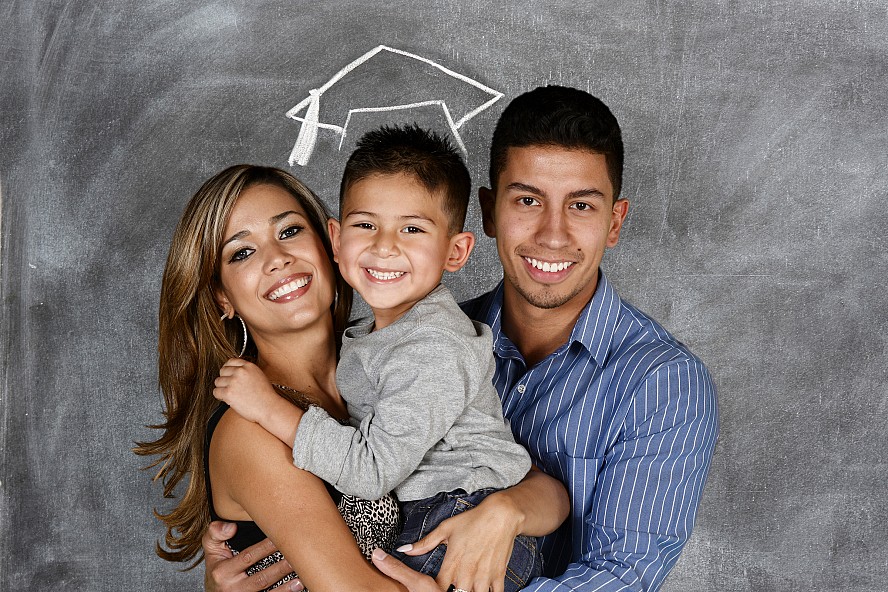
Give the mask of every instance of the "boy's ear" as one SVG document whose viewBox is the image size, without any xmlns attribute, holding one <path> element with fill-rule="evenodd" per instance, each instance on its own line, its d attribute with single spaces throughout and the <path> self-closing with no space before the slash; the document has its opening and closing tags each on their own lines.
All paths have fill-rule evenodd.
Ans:
<svg viewBox="0 0 888 592">
<path fill-rule="evenodd" d="M 327 224 L 328 231 L 330 238 L 335 262 L 339 263 L 338 256 L 340 248 L 340 225 L 339 221 L 332 217 L 328 219 Z"/>
<path fill-rule="evenodd" d="M 495 225 L 495 192 L 491 189 L 484 187 L 479 187 L 479 202 L 481 209 L 484 234 L 491 238 L 495 238 L 496 234 Z"/>
<path fill-rule="evenodd" d="M 475 244 L 475 237 L 472 232 L 466 231 L 457 234 L 451 237 L 448 257 L 444 267 L 445 271 L 455 272 L 462 268 L 466 263 Z"/>
</svg>

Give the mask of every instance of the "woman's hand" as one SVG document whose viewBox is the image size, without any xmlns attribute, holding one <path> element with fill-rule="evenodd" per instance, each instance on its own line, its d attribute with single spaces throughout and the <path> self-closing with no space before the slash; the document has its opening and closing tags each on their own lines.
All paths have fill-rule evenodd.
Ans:
<svg viewBox="0 0 888 592">
<path fill-rule="evenodd" d="M 225 542 L 235 534 L 236 524 L 214 521 L 209 526 L 201 539 L 206 562 L 204 584 L 206 592 L 258 592 L 270 586 L 293 570 L 287 561 L 283 560 L 250 576 L 246 575 L 246 569 L 258 561 L 273 553 L 276 549 L 268 538 L 246 549 L 237 555 L 232 554 Z M 280 589 L 290 592 L 298 592 L 304 589 L 298 579 L 285 583 Z"/>
<path fill-rule="evenodd" d="M 446 589 L 451 585 L 464 590 L 502 592 L 508 564 L 511 556 L 515 538 L 521 531 L 521 520 L 507 501 L 491 494 L 475 508 L 456 515 L 440 523 L 438 527 L 408 548 L 403 547 L 398 550 L 412 556 L 419 555 L 432 551 L 441 543 L 447 544 L 447 550 L 436 580 L 440 589 Z"/>
<path fill-rule="evenodd" d="M 397 559 L 389 555 L 380 549 L 375 549 L 372 555 L 372 562 L 380 572 L 402 584 L 409 592 L 440 592 L 440 588 L 431 577 L 416 571 L 405 565 Z"/>
</svg>

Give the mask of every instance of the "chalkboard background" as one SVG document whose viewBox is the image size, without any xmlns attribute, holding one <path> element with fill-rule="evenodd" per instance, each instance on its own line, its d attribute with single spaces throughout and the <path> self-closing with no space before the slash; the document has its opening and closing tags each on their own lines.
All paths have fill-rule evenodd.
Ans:
<svg viewBox="0 0 888 592">
<path fill-rule="evenodd" d="M 206 177 L 235 162 L 285 166 L 301 125 L 284 114 L 347 64 L 380 44 L 417 54 L 503 93 L 504 98 L 459 128 L 476 185 L 485 182 L 486 152 L 493 125 L 508 99 L 547 82 L 577 86 L 605 99 L 622 123 L 627 150 L 624 193 L 632 205 L 621 243 L 605 257 L 605 269 L 623 297 L 655 316 L 707 362 L 719 388 L 722 432 L 694 534 L 664 591 L 888 591 L 888 373 L 886 369 L 888 181 L 888 16 L 884 2 L 827 0 L 647 2 L 413 1 L 381 3 L 230 0 L 39 2 L 6 0 L 0 4 L 0 190 L 2 197 L 2 314 L 0 428 L 0 589 L 13 590 L 197 589 L 202 570 L 184 574 L 152 553 L 163 529 L 150 510 L 170 507 L 130 449 L 134 440 L 154 437 L 144 425 L 160 420 L 161 399 L 155 382 L 156 312 L 161 272 L 173 228 L 188 198 Z M 413 92 L 408 85 L 445 82 L 422 67 L 384 60 L 357 71 L 346 94 L 369 107 Z M 310 163 L 292 170 L 332 204 L 352 129 L 340 153 L 335 132 L 321 128 Z M 447 280 L 460 297 L 480 293 L 500 279 L 492 240 L 482 239 L 469 269 Z M 442 108 L 417 109 L 417 120 L 444 126 Z M 471 90 L 455 90 L 447 104 L 475 101 Z M 472 206 L 470 228 L 480 234 L 477 208 Z M 385 114 L 354 126 L 381 124 Z"/>
</svg>

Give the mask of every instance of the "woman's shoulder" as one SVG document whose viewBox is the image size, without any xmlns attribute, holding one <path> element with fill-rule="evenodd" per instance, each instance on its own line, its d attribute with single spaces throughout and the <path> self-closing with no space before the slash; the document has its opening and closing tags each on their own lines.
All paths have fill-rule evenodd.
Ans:
<svg viewBox="0 0 888 592">
<path fill-rule="evenodd" d="M 233 461 L 239 458 L 247 460 L 268 458 L 270 454 L 287 459 L 292 462 L 289 448 L 268 432 L 257 423 L 247 420 L 234 410 L 226 406 L 216 411 L 211 419 L 208 428 L 213 430 L 211 434 L 211 444 L 209 448 L 211 454 L 221 454 L 227 461 Z M 216 423 L 211 428 L 214 418 Z"/>
</svg>

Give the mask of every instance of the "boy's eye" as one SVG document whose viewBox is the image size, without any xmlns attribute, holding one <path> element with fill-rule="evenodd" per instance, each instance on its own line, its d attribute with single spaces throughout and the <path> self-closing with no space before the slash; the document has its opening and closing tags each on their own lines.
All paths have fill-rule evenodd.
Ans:
<svg viewBox="0 0 888 592">
<path fill-rule="evenodd" d="M 420 228 L 416 226 L 406 226 L 402 231 L 402 232 L 410 234 L 414 234 L 423 233 L 423 229 Z"/>
<path fill-rule="evenodd" d="M 280 236 L 281 239 L 289 238 L 294 236 L 300 233 L 304 228 L 299 225 L 293 225 L 288 227 L 281 231 Z"/>
<path fill-rule="evenodd" d="M 353 224 L 353 227 L 356 228 L 368 230 L 373 230 L 374 226 L 370 223 L 366 222 L 361 222 Z"/>
<path fill-rule="evenodd" d="M 232 263 L 245 260 L 247 258 L 252 254 L 253 250 L 248 248 L 242 248 L 233 253 L 231 257 L 229 258 L 229 262 Z"/>
</svg>

